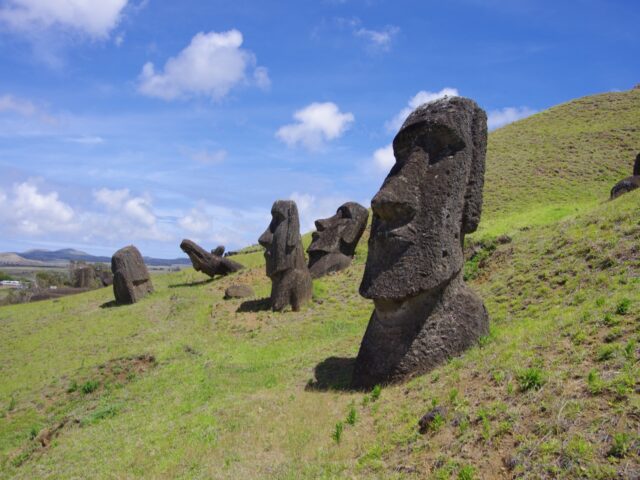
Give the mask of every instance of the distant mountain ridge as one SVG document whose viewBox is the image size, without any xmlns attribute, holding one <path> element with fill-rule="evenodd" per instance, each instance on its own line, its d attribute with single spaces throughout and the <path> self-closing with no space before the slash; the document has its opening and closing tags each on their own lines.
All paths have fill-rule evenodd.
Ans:
<svg viewBox="0 0 640 480">
<path fill-rule="evenodd" d="M 52 251 L 50 250 L 38 249 L 30 250 L 22 253 L 16 252 L 0 253 L 0 265 L 11 266 L 43 266 L 47 263 L 63 263 L 73 261 L 80 261 L 90 263 L 111 263 L 111 257 L 105 256 L 96 256 L 74 249 L 69 248 Z M 153 258 L 144 256 L 143 259 L 147 265 L 152 266 L 191 265 L 189 258 L 163 259 Z"/>
</svg>

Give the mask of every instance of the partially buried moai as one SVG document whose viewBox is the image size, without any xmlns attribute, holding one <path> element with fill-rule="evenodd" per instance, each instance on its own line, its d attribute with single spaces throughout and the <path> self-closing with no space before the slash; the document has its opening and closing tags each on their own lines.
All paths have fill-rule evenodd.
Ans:
<svg viewBox="0 0 640 480">
<path fill-rule="evenodd" d="M 488 315 L 482 301 L 463 281 L 463 244 L 465 235 L 476 230 L 480 219 L 487 135 L 486 113 L 472 100 L 459 97 L 450 97 L 420 106 L 406 120 L 394 140 L 393 146 L 396 162 L 371 203 L 373 214 L 368 256 L 360 290 L 361 295 L 374 301 L 375 308 L 362 341 L 354 369 L 352 384 L 360 388 L 396 381 L 425 372 L 469 347 L 488 332 Z"/>
<path fill-rule="evenodd" d="M 116 303 L 121 304 L 128 304 L 135 303 L 149 293 L 154 291 L 150 276 L 142 256 L 139 251 L 135 246 L 131 245 L 118 250 L 112 257 L 111 262 L 111 267 L 113 274 L 113 286 Z"/>
<path fill-rule="evenodd" d="M 294 201 L 277 200 L 273 205 L 271 210 L 272 220 L 268 228 L 259 238 L 259 243 L 265 248 L 266 272 L 272 281 L 271 306 L 274 311 L 282 311 L 289 303 L 294 311 L 298 311 L 301 305 L 308 301 L 311 297 L 312 291 L 312 280 L 306 264 L 300 233 L 298 210 Z"/>
<path fill-rule="evenodd" d="M 331 272 L 343 270 L 350 265 L 354 255 L 356 247 L 366 227 L 368 216 L 368 209 L 355 202 L 347 202 L 339 207 L 335 215 L 329 218 L 316 220 L 315 223 L 317 231 L 312 234 L 312 242 L 307 250 L 309 257 L 309 268 L 312 278 L 319 278 Z"/>
</svg>

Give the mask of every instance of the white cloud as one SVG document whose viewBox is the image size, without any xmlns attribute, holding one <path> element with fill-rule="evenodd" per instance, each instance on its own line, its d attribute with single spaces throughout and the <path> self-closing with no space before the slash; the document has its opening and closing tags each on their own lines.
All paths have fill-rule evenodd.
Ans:
<svg viewBox="0 0 640 480">
<path fill-rule="evenodd" d="M 67 141 L 80 144 L 87 145 L 96 145 L 104 143 L 105 140 L 101 137 L 97 136 L 81 136 L 79 137 L 71 137 L 67 138 Z"/>
<path fill-rule="evenodd" d="M 527 107 L 506 107 L 499 110 L 493 110 L 488 113 L 488 129 L 493 130 L 499 128 L 508 124 L 527 117 L 536 113 L 536 111 Z"/>
<path fill-rule="evenodd" d="M 354 120 L 354 115 L 350 113 L 342 113 L 336 104 L 331 102 L 324 103 L 313 103 L 302 109 L 295 112 L 293 116 L 297 123 L 289 124 L 282 127 L 276 132 L 276 136 L 289 146 L 302 145 L 310 150 L 316 150 L 322 147 L 325 142 L 339 138 L 350 126 Z"/>
<path fill-rule="evenodd" d="M 100 204 L 106 207 L 110 211 L 115 212 L 132 221 L 143 226 L 152 227 L 156 225 L 157 219 L 152 210 L 151 200 L 147 197 L 132 197 L 128 189 L 112 190 L 104 188 L 94 191 L 94 198 Z"/>
<path fill-rule="evenodd" d="M 53 232 L 61 232 L 73 230 L 78 227 L 74 222 L 76 215 L 73 209 L 68 205 L 60 200 L 57 192 L 44 193 L 40 192 L 37 185 L 32 182 L 25 182 L 14 185 L 9 193 L 0 192 L 0 222 L 6 228 L 20 234 L 31 235 L 38 235 Z"/>
<path fill-rule="evenodd" d="M 429 103 L 447 96 L 458 96 L 460 92 L 455 88 L 446 87 L 437 92 L 432 92 L 423 90 L 418 92 L 415 96 L 410 99 L 407 106 L 400 111 L 393 119 L 386 123 L 387 130 L 394 133 L 399 130 L 405 120 L 414 109 L 425 103 Z"/>
<path fill-rule="evenodd" d="M 0 113 L 5 112 L 18 114 L 23 117 L 34 117 L 43 122 L 52 125 L 54 125 L 58 123 L 57 119 L 47 113 L 38 107 L 32 102 L 28 100 L 19 98 L 8 94 L 0 96 Z"/>
<path fill-rule="evenodd" d="M 295 201 L 299 211 L 301 234 L 315 230 L 315 220 L 329 217 L 334 215 L 340 205 L 348 201 L 345 197 L 337 196 L 330 196 L 320 197 L 310 194 L 294 192 L 290 195 L 290 200 Z"/>
<path fill-rule="evenodd" d="M 193 208 L 189 213 L 178 220 L 178 225 L 185 230 L 190 233 L 198 235 L 201 235 L 212 231 L 212 223 L 210 218 L 204 213 L 202 209 Z"/>
<path fill-rule="evenodd" d="M 387 26 L 381 30 L 374 30 L 363 28 L 359 28 L 353 32 L 357 37 L 364 38 L 369 43 L 369 47 L 375 50 L 388 51 L 394 38 L 400 30 L 397 26 Z"/>
<path fill-rule="evenodd" d="M 127 0 L 7 0 L 0 10 L 0 22 L 7 24 L 10 28 L 30 35 L 37 31 L 47 30 L 53 28 L 68 29 L 82 33 L 97 39 L 108 37 L 109 33 L 116 27 L 121 18 L 123 10 L 127 4 Z"/>
<path fill-rule="evenodd" d="M 246 70 L 255 66 L 255 56 L 250 52 L 241 48 L 243 37 L 239 31 L 231 30 L 223 33 L 210 32 L 206 33 L 200 32 L 193 37 L 189 45 L 176 56 L 169 58 L 165 64 L 162 72 L 156 72 L 154 65 L 150 62 L 145 64 L 139 77 L 139 90 L 142 94 L 169 100 L 197 95 L 208 96 L 215 100 L 221 99 L 234 87 L 246 80 Z M 267 88 L 269 84 L 267 68 L 257 66 L 254 70 L 254 81 L 260 88 Z"/>
<path fill-rule="evenodd" d="M 373 157 L 373 163 L 377 170 L 384 172 L 388 172 L 392 168 L 395 163 L 395 160 L 392 143 L 386 146 L 378 149 L 374 152 Z"/>
<path fill-rule="evenodd" d="M 200 163 L 207 165 L 214 165 L 222 163 L 227 157 L 227 151 L 221 149 L 221 150 L 210 151 L 206 150 L 202 150 L 191 153 L 190 155 L 192 159 Z"/>
</svg>

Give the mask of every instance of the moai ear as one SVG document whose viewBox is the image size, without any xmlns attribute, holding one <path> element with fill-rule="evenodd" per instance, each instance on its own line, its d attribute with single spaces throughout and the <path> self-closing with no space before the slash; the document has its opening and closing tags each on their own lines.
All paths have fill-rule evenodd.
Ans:
<svg viewBox="0 0 640 480">
<path fill-rule="evenodd" d="M 640 153 L 638 153 L 637 157 L 636 157 L 633 171 L 633 175 L 636 176 L 640 176 Z"/>
<path fill-rule="evenodd" d="M 465 194 L 465 203 L 463 211 L 462 224 L 462 235 L 474 232 L 477 228 L 480 220 L 482 205 L 482 195 L 484 179 L 486 147 L 487 133 L 487 120 L 486 113 L 477 106 L 474 113 L 474 117 L 472 125 L 472 135 L 473 147 L 472 158 L 468 176 Z"/>
<path fill-rule="evenodd" d="M 300 228 L 298 212 L 297 205 L 292 201 L 288 210 L 286 241 L 287 247 L 294 247 L 297 245 L 300 234 Z"/>
</svg>

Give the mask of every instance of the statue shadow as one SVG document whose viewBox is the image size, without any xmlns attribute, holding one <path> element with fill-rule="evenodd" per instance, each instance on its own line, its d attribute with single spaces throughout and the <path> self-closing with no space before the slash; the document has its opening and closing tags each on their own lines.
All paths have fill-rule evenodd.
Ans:
<svg viewBox="0 0 640 480">
<path fill-rule="evenodd" d="M 214 278 L 210 278 L 205 280 L 197 281 L 197 282 L 173 284 L 169 285 L 169 288 L 176 288 L 187 287 L 205 285 L 214 281 Z"/>
<path fill-rule="evenodd" d="M 242 302 L 236 311 L 237 313 L 252 312 L 267 311 L 271 309 L 271 303 L 270 298 L 261 298 L 263 299 L 249 300 Z"/>
<path fill-rule="evenodd" d="M 100 305 L 100 308 L 104 309 L 109 308 L 113 308 L 121 306 L 114 300 L 111 300 Z"/>
<path fill-rule="evenodd" d="M 305 387 L 305 391 L 337 391 L 354 392 L 360 390 L 351 386 L 352 376 L 356 358 L 352 357 L 348 358 L 342 357 L 329 357 L 316 365 L 314 369 L 315 380 L 310 380 Z"/>
</svg>

